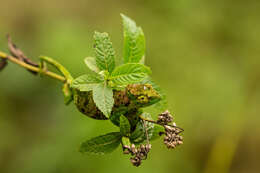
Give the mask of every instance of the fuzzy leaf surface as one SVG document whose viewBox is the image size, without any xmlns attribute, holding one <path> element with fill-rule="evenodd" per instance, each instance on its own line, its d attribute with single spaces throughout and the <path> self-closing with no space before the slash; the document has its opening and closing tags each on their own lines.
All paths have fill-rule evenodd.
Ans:
<svg viewBox="0 0 260 173">
<path fill-rule="evenodd" d="M 94 88 L 93 86 L 93 99 L 96 105 L 101 112 L 102 112 L 108 119 L 112 110 L 113 104 L 114 106 L 114 101 L 112 88 L 109 87 L 105 82 L 97 84 Z"/>
<path fill-rule="evenodd" d="M 100 76 L 96 74 L 95 75 L 85 74 L 87 75 L 83 75 L 73 80 L 72 85 L 71 83 L 71 87 L 79 90 L 80 91 L 89 91 L 94 89 L 92 88 L 94 88 L 99 84 L 105 81 L 104 80 L 101 76 Z"/>
<path fill-rule="evenodd" d="M 121 141 L 121 136 L 120 132 L 114 132 L 93 138 L 82 143 L 80 147 L 80 152 L 84 153 L 97 154 L 104 154 L 109 153 L 113 151 L 117 148 Z"/>
<path fill-rule="evenodd" d="M 96 63 L 100 71 L 105 70 L 109 71 L 107 72 L 112 72 L 115 67 L 115 52 L 112 46 L 112 44 L 109 37 L 107 33 L 105 33 L 95 32 L 94 37 L 95 47 L 95 51 Z"/>
<path fill-rule="evenodd" d="M 112 72 L 111 77 L 110 79 L 116 84 L 120 85 L 124 85 L 136 83 L 141 82 L 147 75 L 151 73 L 151 72 L 150 68 L 144 65 L 136 63 L 127 63 L 129 64 L 124 64 L 120 66 L 119 66 Z"/>
<path fill-rule="evenodd" d="M 124 63 L 130 63 L 128 62 L 137 63 L 144 63 L 145 51 L 145 39 L 144 34 L 141 28 L 142 27 L 137 27 L 135 22 L 131 19 L 128 17 L 122 14 L 121 15 L 123 21 L 124 35 Z"/>
</svg>

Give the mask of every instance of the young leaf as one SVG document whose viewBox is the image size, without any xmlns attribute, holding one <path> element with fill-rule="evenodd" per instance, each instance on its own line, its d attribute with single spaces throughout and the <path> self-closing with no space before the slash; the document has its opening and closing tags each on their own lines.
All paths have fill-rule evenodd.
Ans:
<svg viewBox="0 0 260 173">
<path fill-rule="evenodd" d="M 96 105 L 101 112 L 108 118 L 109 118 L 111 112 L 114 104 L 114 101 L 112 88 L 111 88 L 104 82 L 99 84 L 94 87 L 93 88 L 93 99 Z"/>
<path fill-rule="evenodd" d="M 128 136 L 130 133 L 130 124 L 127 118 L 123 115 L 121 115 L 120 118 L 120 131 L 123 136 Z"/>
<path fill-rule="evenodd" d="M 95 48 L 96 63 L 100 71 L 105 70 L 109 71 L 107 72 L 112 72 L 115 67 L 115 52 L 112 46 L 112 44 L 109 37 L 107 33 L 103 33 L 95 32 L 94 36 Z"/>
<path fill-rule="evenodd" d="M 83 75 L 73 80 L 72 85 L 71 83 L 71 87 L 79 90 L 85 92 L 83 91 L 88 91 L 93 90 L 94 87 L 98 84 L 103 82 L 105 80 L 100 76 L 96 74 L 94 75 L 85 74 L 87 75 Z"/>
<path fill-rule="evenodd" d="M 141 64 L 135 63 L 127 63 L 129 64 L 124 64 L 120 66 L 117 67 L 112 73 L 110 78 L 115 84 L 122 85 L 130 84 L 135 83 L 141 82 L 147 75 L 151 73 L 151 72 L 150 68 Z"/>
<path fill-rule="evenodd" d="M 105 135 L 99 136 L 86 141 L 80 145 L 80 152 L 84 153 L 97 154 L 104 154 L 109 153 L 116 149 L 120 143 L 121 141 L 121 136 L 120 132 L 113 132 Z"/>
<path fill-rule="evenodd" d="M 84 61 L 85 63 L 88 67 L 88 68 L 94 72 L 99 73 L 99 70 L 97 66 L 95 58 L 91 57 L 87 57 L 87 59 L 86 57 Z"/>
<path fill-rule="evenodd" d="M 128 62 L 137 63 L 144 63 L 145 51 L 145 40 L 143 32 L 141 28 L 136 26 L 136 24 L 133 20 L 126 16 L 122 14 L 121 15 L 123 20 L 124 34 L 124 63 L 130 63 Z"/>
</svg>

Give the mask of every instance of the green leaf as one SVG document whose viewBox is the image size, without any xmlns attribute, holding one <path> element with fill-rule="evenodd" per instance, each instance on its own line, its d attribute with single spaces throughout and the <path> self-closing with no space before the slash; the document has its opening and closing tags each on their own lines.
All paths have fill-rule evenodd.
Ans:
<svg viewBox="0 0 260 173">
<path fill-rule="evenodd" d="M 137 27 L 135 22 L 133 20 L 126 16 L 122 14 L 121 13 L 122 20 L 123 18 L 124 36 L 124 63 L 130 63 L 128 62 L 137 63 L 144 63 L 145 51 L 145 38 L 142 30 L 141 27 Z"/>
<path fill-rule="evenodd" d="M 94 88 L 100 83 L 104 82 L 104 79 L 100 76 L 96 74 L 94 75 L 85 74 L 87 75 L 83 75 L 73 80 L 71 87 L 77 89 L 81 91 L 89 91 L 94 89 L 92 88 Z"/>
<path fill-rule="evenodd" d="M 115 67 L 115 52 L 112 46 L 112 44 L 109 37 L 107 33 L 103 33 L 95 32 L 94 36 L 95 48 L 96 63 L 100 71 L 105 70 L 109 71 L 107 72 L 112 72 Z"/>
<path fill-rule="evenodd" d="M 120 85 L 124 85 L 141 82 L 147 75 L 151 73 L 151 72 L 150 68 L 141 64 L 135 63 L 127 63 L 129 64 L 124 64 L 120 66 L 117 67 L 112 73 L 110 79 L 116 84 Z"/>
<path fill-rule="evenodd" d="M 111 112 L 114 104 L 113 93 L 112 88 L 111 88 L 108 86 L 107 86 L 106 82 L 104 82 L 99 84 L 94 87 L 93 88 L 93 99 L 96 105 L 101 112 L 108 118 L 109 118 Z"/>
<path fill-rule="evenodd" d="M 120 118 L 120 131 L 122 135 L 127 136 L 130 134 L 130 124 L 127 118 L 123 115 L 121 115 Z"/>
<path fill-rule="evenodd" d="M 113 132 L 105 135 L 99 136 L 86 141 L 80 145 L 80 152 L 84 153 L 97 154 L 104 154 L 109 153 L 113 151 L 117 148 L 121 141 L 121 136 L 120 132 Z"/>
<path fill-rule="evenodd" d="M 88 68 L 94 72 L 99 73 L 99 70 L 97 66 L 96 61 L 94 57 L 86 57 L 84 61 L 85 63 L 88 67 Z"/>
</svg>

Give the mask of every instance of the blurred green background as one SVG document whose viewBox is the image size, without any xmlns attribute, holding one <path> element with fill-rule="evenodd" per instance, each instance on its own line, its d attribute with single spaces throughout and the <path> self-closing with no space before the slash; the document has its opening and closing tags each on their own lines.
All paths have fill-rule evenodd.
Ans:
<svg viewBox="0 0 260 173">
<path fill-rule="evenodd" d="M 162 0 L 158 1 L 138 0 L 125 1 L 121 0 L 100 1 L 96 0 L 76 0 L 72 1 L 52 0 L 0 0 L 0 50 L 7 51 L 6 33 L 10 33 L 14 41 L 28 56 L 37 61 L 39 55 L 47 55 L 56 59 L 69 69 L 75 77 L 89 72 L 83 62 L 84 57 L 93 55 L 92 47 L 93 43 L 92 37 L 94 30 L 109 32 L 118 58 L 122 58 L 122 49 L 123 37 L 120 13 L 124 13 L 134 19 L 143 28 L 147 43 L 147 57 L 146 62 L 153 70 L 153 77 L 165 91 L 168 97 L 169 110 L 175 113 L 175 119 L 178 125 L 184 128 L 184 145 L 175 150 L 168 150 L 162 143 L 162 139 L 153 142 L 153 147 L 148 159 L 138 168 L 133 167 L 129 161 L 129 157 L 122 154 L 121 149 L 117 149 L 114 153 L 102 156 L 95 156 L 83 155 L 78 152 L 78 148 L 81 142 L 97 135 L 117 130 L 110 122 L 93 120 L 79 113 L 73 104 L 69 106 L 64 105 L 61 90 L 62 85 L 53 79 L 36 77 L 16 65 L 9 63 L 8 67 L 0 73 L 0 173 L 28 173 L 115 172 L 133 172 L 137 173 L 154 172 L 224 173 L 228 172 L 241 173 L 252 173 L 260 171 L 260 128 L 259 124 L 260 90 L 260 0 L 226 0 L 211 1 L 203 0 Z"/>
</svg>

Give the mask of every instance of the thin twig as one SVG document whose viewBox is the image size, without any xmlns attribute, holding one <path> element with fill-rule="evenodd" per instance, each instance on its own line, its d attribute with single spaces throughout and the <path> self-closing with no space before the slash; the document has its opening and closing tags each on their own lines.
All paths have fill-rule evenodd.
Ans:
<svg viewBox="0 0 260 173">
<path fill-rule="evenodd" d="M 146 136 L 147 144 L 149 144 L 149 138 L 147 129 L 146 122 L 145 120 L 142 120 L 145 131 Z"/>
<path fill-rule="evenodd" d="M 26 63 L 12 56 L 8 55 L 5 53 L 0 51 L 0 58 L 6 59 L 22 67 L 31 71 L 35 71 L 34 72 L 43 74 L 52 78 L 62 81 L 64 83 L 66 82 L 66 78 L 53 72 L 45 70 L 42 70 L 39 68 Z"/>
<path fill-rule="evenodd" d="M 156 121 L 149 119 L 146 118 L 141 116 L 142 115 L 138 116 L 144 121 L 150 122 L 156 124 L 161 125 L 163 124 L 161 124 Z M 170 127 L 176 128 L 180 130 L 181 130 L 180 133 L 184 131 L 185 130 L 177 126 L 171 125 L 166 125 L 168 126 L 172 126 Z"/>
</svg>

